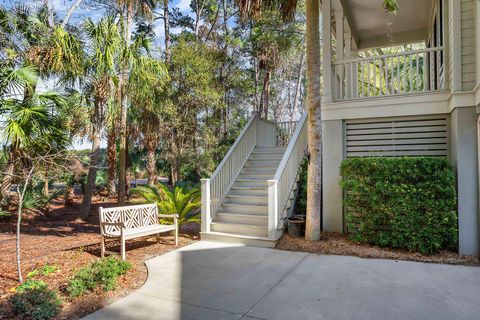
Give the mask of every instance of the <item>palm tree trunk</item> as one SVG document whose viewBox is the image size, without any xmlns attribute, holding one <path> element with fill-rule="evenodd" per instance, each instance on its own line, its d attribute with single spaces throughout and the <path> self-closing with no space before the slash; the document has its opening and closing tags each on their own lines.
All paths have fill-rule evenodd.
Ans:
<svg viewBox="0 0 480 320">
<path fill-rule="evenodd" d="M 170 48 L 171 38 L 170 34 L 169 13 L 169 0 L 164 0 L 164 22 L 165 42 L 165 60 L 167 67 L 167 69 L 170 62 L 171 52 Z"/>
<path fill-rule="evenodd" d="M 127 91 L 128 73 L 129 65 L 128 61 L 123 61 L 122 72 L 121 70 L 120 92 L 121 94 L 120 127 L 119 158 L 119 179 L 118 202 L 119 205 L 125 205 L 126 187 L 126 159 L 127 119 L 128 96 Z M 129 47 L 131 40 L 131 32 L 133 20 L 133 1 L 129 1 L 128 5 L 124 35 L 125 45 Z"/>
<path fill-rule="evenodd" d="M 147 182 L 149 186 L 154 186 L 156 182 L 157 178 L 156 173 L 156 161 L 155 157 L 156 145 L 156 140 L 154 139 L 148 139 L 146 144 L 147 150 L 147 160 L 146 167 L 148 178 L 148 182 Z"/>
<path fill-rule="evenodd" d="M 306 31 L 307 46 L 306 50 L 307 58 L 307 101 L 308 123 L 308 145 L 310 156 L 310 162 L 308 167 L 307 188 L 306 236 L 306 239 L 310 241 L 320 240 L 321 198 L 322 155 L 321 124 L 321 96 L 320 81 L 321 73 L 319 19 L 319 0 L 306 0 Z"/>
<path fill-rule="evenodd" d="M 116 133 L 114 127 L 109 130 L 107 137 L 107 157 L 106 161 L 108 166 L 108 182 L 107 189 L 108 187 L 109 196 L 112 197 L 116 192 L 116 186 L 115 182 L 117 166 L 117 161 L 116 138 Z"/>
<path fill-rule="evenodd" d="M 92 147 L 90 157 L 90 162 L 85 190 L 83 197 L 82 204 L 79 217 L 83 220 L 87 219 L 89 215 L 92 199 L 95 187 L 95 182 L 99 163 L 100 147 L 100 130 L 99 126 L 95 124 L 93 128 L 92 141 Z"/>
<path fill-rule="evenodd" d="M 13 152 L 10 152 L 7 163 L 7 166 L 5 171 L 3 175 L 3 180 L 2 184 L 1 191 L 3 205 L 7 210 L 8 208 L 11 200 L 11 196 L 10 192 L 12 184 L 13 177 L 15 165 L 14 162 L 14 157 Z"/>
</svg>

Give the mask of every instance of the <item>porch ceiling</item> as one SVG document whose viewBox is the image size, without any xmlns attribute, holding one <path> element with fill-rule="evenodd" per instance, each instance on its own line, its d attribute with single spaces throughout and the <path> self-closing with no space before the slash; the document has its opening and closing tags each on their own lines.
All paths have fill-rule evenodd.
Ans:
<svg viewBox="0 0 480 320">
<path fill-rule="evenodd" d="M 375 0 L 341 0 L 342 5 L 344 12 L 355 35 L 359 49 L 365 49 L 387 45 L 409 43 L 425 40 L 427 36 L 427 30 L 428 18 L 431 12 L 433 4 L 433 0 L 397 0 L 399 7 L 397 15 L 392 18 L 385 11 L 382 5 L 383 1 Z M 393 22 L 390 27 L 389 22 Z"/>
</svg>

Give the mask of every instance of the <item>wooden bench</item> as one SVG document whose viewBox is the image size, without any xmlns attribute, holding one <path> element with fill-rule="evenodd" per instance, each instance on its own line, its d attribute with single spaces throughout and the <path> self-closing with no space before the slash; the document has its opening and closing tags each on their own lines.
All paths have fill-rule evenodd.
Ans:
<svg viewBox="0 0 480 320">
<path fill-rule="evenodd" d="M 105 238 L 115 238 L 120 239 L 121 245 L 121 255 L 123 260 L 125 260 L 125 242 L 126 240 L 140 237 L 174 231 L 175 241 L 175 245 L 178 246 L 178 214 L 158 214 L 158 209 L 156 204 L 148 204 L 144 205 L 140 205 L 106 208 L 99 207 L 99 218 L 101 237 L 101 257 L 105 256 Z M 173 225 L 164 225 L 159 223 L 159 218 L 173 219 Z"/>
</svg>

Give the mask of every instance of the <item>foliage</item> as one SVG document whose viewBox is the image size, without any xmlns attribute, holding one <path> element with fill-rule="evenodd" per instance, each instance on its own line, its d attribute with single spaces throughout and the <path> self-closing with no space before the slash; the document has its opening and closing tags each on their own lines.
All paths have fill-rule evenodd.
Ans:
<svg viewBox="0 0 480 320">
<path fill-rule="evenodd" d="M 457 242 L 457 224 L 455 183 L 453 171 L 446 159 L 438 158 L 413 158 L 362 158 L 345 160 L 342 164 L 341 169 L 342 180 L 341 185 L 345 193 L 345 205 L 347 209 L 347 223 L 351 238 L 357 241 L 383 246 L 406 249 L 423 253 L 433 253 L 443 249 L 449 249 L 454 248 Z"/>
<path fill-rule="evenodd" d="M 56 272 L 57 271 L 57 267 L 54 265 L 50 265 L 46 264 L 41 268 L 34 269 L 33 271 L 29 272 L 27 276 L 28 278 L 32 278 L 39 275 L 45 276 L 49 276 L 51 274 Z"/>
<path fill-rule="evenodd" d="M 396 13 L 399 7 L 397 1 L 398 0 L 384 0 L 384 3 L 383 3 L 385 10 L 389 12 Z"/>
<path fill-rule="evenodd" d="M 91 264 L 77 271 L 74 276 L 67 285 L 66 290 L 70 298 L 73 299 L 93 290 L 99 286 L 105 291 L 113 291 L 118 285 L 117 280 L 120 275 L 124 275 L 132 267 L 129 262 L 123 261 L 111 256 L 112 257 L 103 258 L 94 262 Z"/>
<path fill-rule="evenodd" d="M 193 188 L 188 184 L 178 183 L 174 188 L 173 193 L 166 184 L 158 183 L 155 187 L 147 186 L 141 186 L 130 190 L 130 194 L 139 196 L 144 199 L 143 203 L 156 203 L 160 214 L 179 214 L 179 219 L 178 221 L 181 226 L 184 223 L 193 221 L 196 222 L 200 222 L 201 193 L 199 188 Z M 164 221 L 170 223 L 172 221 Z"/>
<path fill-rule="evenodd" d="M 305 215 L 306 213 L 307 201 L 307 180 L 308 166 L 308 162 L 306 159 L 301 166 L 299 177 L 299 187 L 298 196 L 296 202 L 296 209 L 295 207 L 296 214 L 301 215 Z"/>
<path fill-rule="evenodd" d="M 36 280 L 27 280 L 17 288 L 15 293 L 9 300 L 13 310 L 17 316 L 26 319 L 39 320 L 50 319 L 54 317 L 60 312 L 61 302 L 56 293 L 48 288 L 44 282 Z"/>
</svg>

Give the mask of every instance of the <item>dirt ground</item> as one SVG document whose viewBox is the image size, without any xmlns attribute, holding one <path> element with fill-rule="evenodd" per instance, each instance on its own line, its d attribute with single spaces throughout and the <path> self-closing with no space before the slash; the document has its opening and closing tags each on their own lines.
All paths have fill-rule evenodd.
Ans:
<svg viewBox="0 0 480 320">
<path fill-rule="evenodd" d="M 465 256 L 459 256 L 457 252 L 443 251 L 437 254 L 429 255 L 425 255 L 401 250 L 397 250 L 364 244 L 360 244 L 350 240 L 346 235 L 335 233 L 331 233 L 323 232 L 321 241 L 315 242 L 309 242 L 303 238 L 294 238 L 285 233 L 277 243 L 276 248 L 286 250 L 307 252 L 321 254 L 340 255 L 357 256 L 363 258 L 375 258 L 414 261 L 432 263 L 454 264 L 465 265 L 480 265 L 479 257 Z"/>
<path fill-rule="evenodd" d="M 47 264 L 55 266 L 57 271 L 47 276 L 38 276 L 34 278 L 44 281 L 63 298 L 62 310 L 57 319 L 78 319 L 128 294 L 141 286 L 146 279 L 147 271 L 143 261 L 176 249 L 173 236 L 166 234 L 157 242 L 155 237 L 147 237 L 126 241 L 127 259 L 134 266 L 127 274 L 119 278 L 119 286 L 115 291 L 104 292 L 100 289 L 85 295 L 71 302 L 64 298 L 63 293 L 68 281 L 78 269 L 97 259 L 100 256 L 98 218 L 97 214 L 99 206 L 107 207 L 117 205 L 114 201 L 101 203 L 95 202 L 92 206 L 90 218 L 85 222 L 77 221 L 76 216 L 81 201 L 78 197 L 72 207 L 64 207 L 63 203 L 59 202 L 51 206 L 51 210 L 48 215 L 32 214 L 25 217 L 22 224 L 22 268 L 25 279 L 28 273 Z M 11 289 L 18 285 L 15 257 L 15 217 L 0 220 L 0 290 L 0 319 L 12 319 L 13 316 L 6 300 L 12 294 Z M 180 229 L 179 248 L 199 240 L 199 226 L 195 224 L 187 224 Z M 119 252 L 119 242 L 110 240 L 107 244 L 107 251 Z"/>
</svg>

